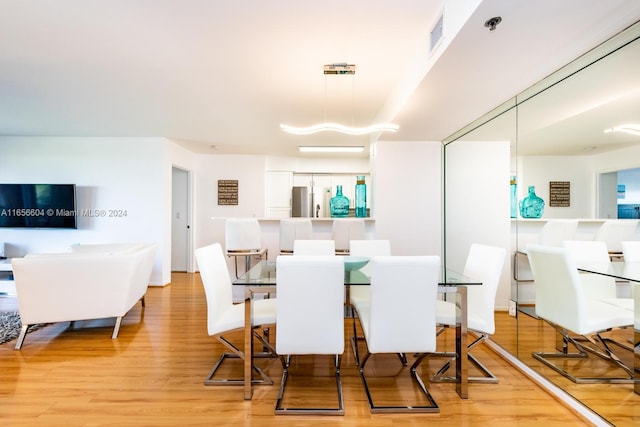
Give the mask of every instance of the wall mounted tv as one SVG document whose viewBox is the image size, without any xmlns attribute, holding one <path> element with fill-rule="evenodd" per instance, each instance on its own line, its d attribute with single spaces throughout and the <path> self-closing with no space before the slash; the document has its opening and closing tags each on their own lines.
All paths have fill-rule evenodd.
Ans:
<svg viewBox="0 0 640 427">
<path fill-rule="evenodd" d="M 0 227 L 17 228 L 77 228 L 76 217 L 76 193 L 74 184 L 0 184 Z"/>
</svg>

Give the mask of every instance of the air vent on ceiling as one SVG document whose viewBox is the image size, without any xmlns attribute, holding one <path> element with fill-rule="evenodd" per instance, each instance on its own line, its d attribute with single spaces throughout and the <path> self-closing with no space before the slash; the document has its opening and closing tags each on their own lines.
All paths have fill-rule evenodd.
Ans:
<svg viewBox="0 0 640 427">
<path fill-rule="evenodd" d="M 356 66 L 352 64 L 342 63 L 335 63 L 331 64 L 323 65 L 324 74 L 355 74 Z"/>
<path fill-rule="evenodd" d="M 430 34 L 430 52 L 432 52 L 437 44 L 440 40 L 442 38 L 443 32 L 443 15 L 441 15 L 437 21 Z"/>
</svg>

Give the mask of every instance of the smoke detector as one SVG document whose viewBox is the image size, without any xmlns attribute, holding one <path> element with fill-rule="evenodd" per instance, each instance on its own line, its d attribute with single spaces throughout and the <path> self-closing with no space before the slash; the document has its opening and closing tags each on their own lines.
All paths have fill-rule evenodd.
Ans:
<svg viewBox="0 0 640 427">
<path fill-rule="evenodd" d="M 354 64 L 340 63 L 334 63 L 332 64 L 328 64 L 323 66 L 323 70 L 324 74 L 355 74 L 356 67 Z"/>
</svg>

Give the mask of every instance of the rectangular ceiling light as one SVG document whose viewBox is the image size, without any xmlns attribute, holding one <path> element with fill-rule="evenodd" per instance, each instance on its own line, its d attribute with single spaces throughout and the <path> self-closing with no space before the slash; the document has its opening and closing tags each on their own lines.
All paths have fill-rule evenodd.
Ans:
<svg viewBox="0 0 640 427">
<path fill-rule="evenodd" d="M 359 153 L 364 150 L 364 146 L 298 146 L 300 153 Z"/>
</svg>

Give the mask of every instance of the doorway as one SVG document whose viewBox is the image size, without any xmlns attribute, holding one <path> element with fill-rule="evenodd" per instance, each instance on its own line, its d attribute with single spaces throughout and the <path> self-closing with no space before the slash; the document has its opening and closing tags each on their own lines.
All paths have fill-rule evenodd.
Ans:
<svg viewBox="0 0 640 427">
<path fill-rule="evenodd" d="M 190 204 L 192 199 L 190 181 L 191 183 L 191 172 L 177 167 L 172 167 L 172 195 L 171 234 L 172 238 L 171 242 L 171 272 L 192 272 L 191 264 L 191 213 Z"/>
</svg>

